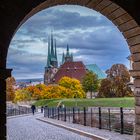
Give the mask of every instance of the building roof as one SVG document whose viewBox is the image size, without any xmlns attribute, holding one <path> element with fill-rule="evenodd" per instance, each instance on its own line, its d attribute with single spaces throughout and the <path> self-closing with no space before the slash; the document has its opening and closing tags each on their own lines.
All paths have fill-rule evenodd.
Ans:
<svg viewBox="0 0 140 140">
<path fill-rule="evenodd" d="M 98 77 L 99 79 L 103 79 L 106 78 L 106 74 L 95 64 L 89 64 L 91 65 L 86 65 L 86 68 L 91 71 L 95 73 Z"/>
<path fill-rule="evenodd" d="M 86 68 L 84 64 L 80 61 L 76 62 L 66 62 L 62 65 L 61 66 L 58 71 L 55 75 L 54 77 L 55 81 L 56 84 L 62 77 L 66 76 L 72 78 L 79 79 L 77 80 L 82 81 L 82 78 L 85 76 L 86 72 Z"/>
</svg>

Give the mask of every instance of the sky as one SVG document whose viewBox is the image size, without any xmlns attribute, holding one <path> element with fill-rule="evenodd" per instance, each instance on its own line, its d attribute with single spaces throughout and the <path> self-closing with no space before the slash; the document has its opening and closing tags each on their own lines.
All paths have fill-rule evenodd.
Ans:
<svg viewBox="0 0 140 140">
<path fill-rule="evenodd" d="M 120 63 L 124 64 L 129 68 L 129 61 L 125 58 L 130 54 L 127 43 L 121 32 L 117 28 L 111 21 L 104 16 L 97 12 L 91 9 L 79 6 L 69 5 L 63 5 L 61 6 L 57 6 L 46 9 L 36 14 L 29 19 L 22 25 L 14 36 L 10 44 L 10 49 L 9 47 L 8 55 L 7 64 L 9 68 L 13 68 L 12 75 L 17 79 L 39 78 L 43 78 L 44 72 L 44 68 L 47 62 L 47 56 L 48 36 L 53 29 L 54 37 L 57 42 L 57 48 L 59 64 L 61 63 L 62 57 L 62 53 L 66 51 L 67 44 L 69 44 L 70 50 L 73 53 L 75 61 L 83 61 L 84 65 L 91 64 L 96 64 L 104 71 L 110 68 L 113 64 Z"/>
</svg>

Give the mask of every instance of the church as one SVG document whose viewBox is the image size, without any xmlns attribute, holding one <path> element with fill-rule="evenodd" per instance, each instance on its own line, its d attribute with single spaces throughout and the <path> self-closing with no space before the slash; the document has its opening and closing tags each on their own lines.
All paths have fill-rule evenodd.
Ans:
<svg viewBox="0 0 140 140">
<path fill-rule="evenodd" d="M 66 53 L 63 52 L 61 65 L 59 66 L 58 67 L 57 51 L 56 38 L 55 40 L 52 32 L 51 34 L 48 38 L 48 49 L 47 64 L 45 68 L 44 80 L 44 84 L 48 85 L 49 84 L 57 84 L 60 79 L 65 76 L 72 78 L 74 78 L 82 82 L 83 77 L 85 76 L 88 70 L 92 71 L 92 72 L 96 73 L 99 79 L 103 79 L 107 77 L 106 76 L 104 72 L 95 64 L 93 64 L 85 66 L 83 62 L 81 61 L 74 61 L 72 52 L 70 54 L 69 45 L 67 45 L 66 49 Z"/>
</svg>

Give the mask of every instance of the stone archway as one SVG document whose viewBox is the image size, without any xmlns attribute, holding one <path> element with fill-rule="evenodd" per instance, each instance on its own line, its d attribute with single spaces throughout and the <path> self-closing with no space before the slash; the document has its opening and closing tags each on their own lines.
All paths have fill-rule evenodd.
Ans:
<svg viewBox="0 0 140 140">
<path fill-rule="evenodd" d="M 7 2 L 0 2 L 1 3 L 0 10 L 5 13 L 3 14 L 5 15 L 0 14 L 1 19 L 3 19 L 1 23 L 0 22 L 2 29 L 0 35 L 1 36 L 0 47 L 0 85 L 2 85 L 0 88 L 0 93 L 4 93 L 0 95 L 0 106 L 2 107 L 2 111 L 0 115 L 1 120 L 0 125 L 2 132 L 3 130 L 3 135 L 0 136 L 0 138 L 4 140 L 5 139 L 6 131 L 6 126 L 5 128 L 6 120 L 5 110 L 6 104 L 5 102 L 6 100 L 5 96 L 6 92 L 6 88 L 5 79 L 10 75 L 11 71 L 11 70 L 6 69 L 6 61 L 8 48 L 13 35 L 20 26 L 29 18 L 33 15 L 42 10 L 53 6 L 60 5 L 68 4 L 79 5 L 87 7 L 95 10 L 99 12 L 105 16 L 113 22 L 123 34 L 129 46 L 130 51 L 134 62 L 133 65 L 133 70 L 130 70 L 131 75 L 135 78 L 134 82 L 135 88 L 135 97 L 136 101 L 135 105 L 136 105 L 135 109 L 136 115 L 136 140 L 140 140 L 140 22 L 138 17 L 137 19 L 137 15 L 138 9 L 137 4 L 138 0 L 134 0 L 130 2 L 122 0 L 22 0 L 20 1 L 15 0 L 11 1 Z M 133 4 L 129 7 L 128 4 Z"/>
</svg>

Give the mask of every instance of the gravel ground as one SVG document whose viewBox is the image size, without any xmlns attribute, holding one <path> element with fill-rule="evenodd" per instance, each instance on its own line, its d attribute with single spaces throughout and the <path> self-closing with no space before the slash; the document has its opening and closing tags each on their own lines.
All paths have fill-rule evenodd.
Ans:
<svg viewBox="0 0 140 140">
<path fill-rule="evenodd" d="M 82 136 L 81 136 L 75 133 L 69 131 L 52 125 L 36 120 L 36 117 L 38 117 L 41 115 L 34 115 L 36 116 L 31 115 L 30 116 L 18 117 L 13 118 L 9 119 L 7 119 L 7 140 L 90 140 L 92 139 Z"/>
</svg>

